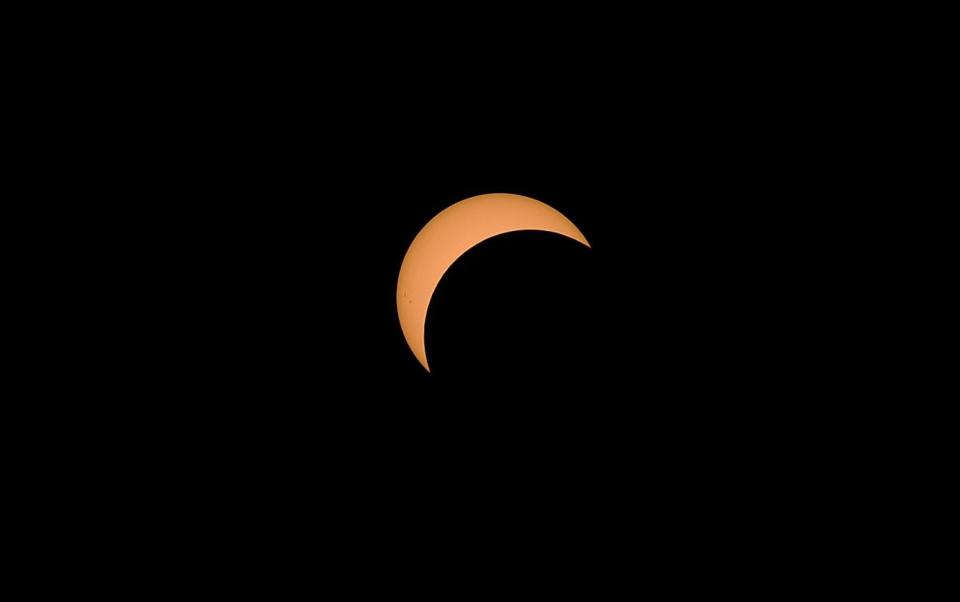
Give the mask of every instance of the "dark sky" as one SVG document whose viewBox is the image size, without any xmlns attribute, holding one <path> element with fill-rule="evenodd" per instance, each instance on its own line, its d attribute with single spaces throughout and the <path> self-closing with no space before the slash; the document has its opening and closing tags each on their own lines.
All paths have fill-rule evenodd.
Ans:
<svg viewBox="0 0 960 602">
<path fill-rule="evenodd" d="M 351 147 L 312 128 L 302 135 L 256 136 L 224 147 L 214 160 L 207 149 L 179 154 L 156 202 L 159 247 L 145 267 L 149 320 L 139 315 L 128 337 L 152 342 L 147 356 L 129 355 L 121 379 L 139 401 L 125 410 L 124 432 L 136 449 L 135 474 L 170 483 L 163 493 L 198 500 L 232 538 L 250 535 L 234 529 L 236 503 L 258 505 L 258 519 L 293 533 L 313 533 L 332 524 L 385 539 L 395 555 L 425 527 L 437 535 L 455 527 L 459 537 L 515 537 L 506 524 L 525 524 L 542 543 L 575 535 L 555 528 L 564 513 L 574 512 L 577 524 L 616 533 L 638 512 L 667 539 L 677 523 L 699 530 L 725 525 L 728 512 L 764 513 L 725 499 L 725 491 L 772 492 L 810 455 L 809 433 L 822 440 L 836 413 L 819 388 L 824 367 L 814 322 L 795 251 L 798 192 L 790 179 L 778 181 L 779 164 L 758 147 L 703 151 L 697 140 L 715 140 L 693 125 L 681 136 L 675 127 L 603 129 L 596 135 L 573 135 L 565 128 L 532 128 L 522 119 L 450 133 L 406 127 L 419 145 L 384 128 Z M 412 238 L 436 212 L 470 195 L 499 191 L 528 195 L 550 204 L 576 222 L 593 249 L 544 233 L 516 233 L 488 240 L 463 256 L 443 278 L 428 314 L 427 345 L 434 372 L 427 375 L 404 343 L 396 316 L 395 289 L 400 262 Z M 628 138 L 629 146 L 605 146 L 608 133 Z"/>
<path fill-rule="evenodd" d="M 170 327 L 182 347 L 171 370 L 173 387 L 198 387 L 223 400 L 211 403 L 248 407 L 251 415 L 300 427 L 342 419 L 359 430 L 370 415 L 393 427 L 444 429 L 436 416 L 454 417 L 470 428 L 538 419 L 561 407 L 568 422 L 610 420 L 612 429 L 631 423 L 634 412 L 684 413 L 675 400 L 713 416 L 719 400 L 790 391 L 790 381 L 770 384 L 777 373 L 798 369 L 783 355 L 804 316 L 793 311 L 803 291 L 791 286 L 795 250 L 785 243 L 795 235 L 797 189 L 790 180 L 774 182 L 783 166 L 766 155 L 762 141 L 730 137 L 692 119 L 679 126 L 685 110 L 651 104 L 642 128 L 627 120 L 597 120 L 588 127 L 567 128 L 529 109 L 449 129 L 417 112 L 400 128 L 375 120 L 354 132 L 309 126 L 297 132 L 281 117 L 276 133 L 260 132 L 176 156 L 170 194 L 184 190 L 166 216 L 171 229 L 169 258 L 176 260 Z M 394 302 L 396 278 L 405 249 L 422 226 L 440 210 L 464 198 L 486 192 L 524 193 L 552 205 L 576 223 L 592 243 L 592 250 L 544 232 L 500 236 L 471 250 L 443 277 L 428 314 L 427 343 L 434 372 L 428 376 L 413 358 L 400 333 Z"/>
<path fill-rule="evenodd" d="M 874 45 L 850 42 L 854 52 L 843 62 L 825 46 L 822 28 L 837 21 L 832 14 L 775 17 L 718 7 L 736 27 L 699 8 L 678 5 L 672 19 L 630 6 L 624 15 L 572 5 L 568 24 L 553 20 L 560 5 L 537 9 L 525 23 L 518 4 L 499 12 L 486 4 L 463 6 L 464 16 L 360 5 L 351 21 L 310 5 L 304 13 L 232 7 L 207 16 L 176 12 L 101 20 L 111 36 L 68 22 L 78 41 L 54 46 L 43 36 L 14 46 L 41 85 L 16 90 L 38 98 L 39 115 L 11 114 L 39 147 L 67 165 L 41 166 L 29 202 L 79 240 L 45 250 L 46 233 L 22 248 L 52 255 L 53 273 L 37 270 L 42 309 L 34 342 L 46 358 L 28 390 L 38 435 L 15 447 L 13 464 L 53 491 L 27 485 L 10 489 L 45 514 L 25 522 L 39 545 L 68 560 L 92 558 L 112 576 L 136 574 L 114 558 L 159 572 L 139 581 L 151 588 L 185 572 L 244 587 L 261 574 L 272 592 L 301 574 L 314 591 L 343 574 L 351 587 L 428 585 L 448 575 L 470 590 L 504 568 L 531 575 L 537 589 L 584 573 L 591 594 L 617 572 L 648 593 L 648 577 L 664 575 L 672 592 L 692 582 L 714 589 L 724 584 L 701 566 L 748 584 L 783 567 L 849 566 L 849 529 L 882 494 L 858 506 L 842 498 L 866 466 L 886 469 L 858 439 L 874 404 L 854 367 L 861 349 L 887 335 L 872 299 L 847 294 L 877 257 L 854 238 L 874 209 L 855 170 L 858 119 L 879 141 L 888 119 L 868 116 L 883 93 L 849 101 L 843 89 L 874 60 Z M 422 226 L 441 210 L 469 196 L 495 192 L 525 194 L 555 207 L 579 227 L 593 248 L 547 233 L 514 233 L 487 240 L 461 257 L 440 282 L 427 317 L 426 342 L 433 373 L 426 373 L 406 346 L 396 315 L 394 287 L 405 251 Z M 31 53 L 45 51 L 51 65 L 30 66 Z M 46 467 L 28 466 L 33 454 L 50 456 Z M 862 17 L 844 27 L 864 31 Z"/>
<path fill-rule="evenodd" d="M 735 73 L 743 58 L 725 58 L 667 34 L 658 40 L 632 32 L 606 38 L 612 45 L 641 40 L 629 54 L 599 44 L 597 56 L 535 44 L 530 53 L 513 51 L 522 33 L 464 43 L 480 52 L 475 62 L 434 60 L 447 47 L 426 45 L 418 55 L 378 50 L 369 58 L 316 32 L 310 20 L 304 32 L 265 44 L 216 43 L 210 52 L 185 53 L 181 66 L 168 58 L 167 45 L 108 79 L 123 90 L 102 105 L 117 132 L 102 133 L 96 120 L 63 151 L 94 157 L 69 183 L 85 197 L 110 200 L 72 205 L 110 233 L 85 242 L 98 249 L 98 261 L 74 258 L 81 281 L 65 294 L 85 334 L 57 353 L 84 358 L 68 385 L 94 402 L 73 404 L 63 420 L 83 440 L 78 448 L 103 448 L 102 473 L 140 525 L 175 534 L 177 555 L 203 537 L 243 552 L 259 535 L 276 533 L 322 547 L 331 528 L 346 534 L 331 547 L 344 562 L 375 549 L 393 563 L 429 530 L 437 553 L 479 540 L 509 551 L 522 537 L 556 549 L 580 535 L 630 533 L 639 542 L 653 529 L 669 544 L 686 546 L 680 529 L 723 547 L 741 533 L 711 538 L 710 529 L 739 529 L 738 515 L 767 533 L 766 511 L 782 524 L 799 524 L 796 513 L 783 514 L 770 499 L 799 497 L 792 484 L 855 411 L 836 402 L 831 377 L 844 371 L 852 337 L 843 324 L 858 308 L 838 303 L 837 293 L 852 271 L 833 262 L 828 239 L 839 230 L 837 194 L 823 175 L 843 164 L 828 157 L 815 114 L 773 75 L 784 72 L 779 60 Z M 591 242 L 590 250 L 560 236 L 531 232 L 498 236 L 469 251 L 446 273 L 432 300 L 425 334 L 433 374 L 425 373 L 403 340 L 395 309 L 395 283 L 405 250 L 420 228 L 442 209 L 466 197 L 492 192 L 517 193 L 544 201 L 571 219 Z M 76 297 L 98 306 L 88 316 Z M 109 148 L 97 155 L 88 138 Z M 81 491 L 99 490 L 91 477 Z"/>
</svg>

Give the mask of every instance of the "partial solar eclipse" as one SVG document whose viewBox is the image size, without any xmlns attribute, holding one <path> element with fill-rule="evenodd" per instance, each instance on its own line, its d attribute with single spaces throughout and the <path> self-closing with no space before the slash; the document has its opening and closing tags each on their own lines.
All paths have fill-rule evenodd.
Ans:
<svg viewBox="0 0 960 602">
<path fill-rule="evenodd" d="M 484 240 L 503 233 L 526 230 L 546 231 L 566 236 L 590 247 L 586 238 L 570 220 L 553 208 L 532 198 L 513 194 L 498 193 L 474 196 L 459 202 L 442 211 L 426 224 L 413 240 L 402 262 L 397 285 L 397 306 L 401 329 L 410 348 L 423 367 L 429 372 L 425 343 L 426 316 L 431 298 L 442 276 L 461 255 Z"/>
</svg>

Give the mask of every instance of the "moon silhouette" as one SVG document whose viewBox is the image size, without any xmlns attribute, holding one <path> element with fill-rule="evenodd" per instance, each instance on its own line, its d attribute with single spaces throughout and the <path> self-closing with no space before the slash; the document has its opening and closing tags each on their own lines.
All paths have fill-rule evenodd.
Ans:
<svg viewBox="0 0 960 602">
<path fill-rule="evenodd" d="M 443 275 L 461 255 L 484 240 L 503 233 L 527 230 L 547 231 L 569 237 L 589 247 L 587 239 L 571 221 L 552 207 L 529 197 L 514 194 L 499 193 L 474 196 L 458 202 L 439 213 L 423 227 L 412 242 L 402 262 L 397 285 L 397 307 L 402 332 L 410 348 L 423 367 L 429 372 L 425 343 L 426 316 L 431 298 Z"/>
</svg>

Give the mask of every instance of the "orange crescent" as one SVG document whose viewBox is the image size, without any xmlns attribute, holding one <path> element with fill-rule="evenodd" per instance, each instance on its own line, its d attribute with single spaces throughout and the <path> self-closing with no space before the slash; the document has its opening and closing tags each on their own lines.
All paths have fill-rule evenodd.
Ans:
<svg viewBox="0 0 960 602">
<path fill-rule="evenodd" d="M 529 197 L 513 194 L 497 193 L 474 196 L 454 204 L 441 212 L 426 224 L 413 240 L 402 262 L 397 285 L 397 307 L 402 332 L 410 348 L 423 367 L 429 372 L 425 343 L 426 316 L 431 298 L 443 275 L 461 255 L 484 240 L 503 233 L 526 230 L 548 231 L 569 237 L 589 247 L 588 241 L 576 226 L 562 214 L 548 205 Z"/>
</svg>

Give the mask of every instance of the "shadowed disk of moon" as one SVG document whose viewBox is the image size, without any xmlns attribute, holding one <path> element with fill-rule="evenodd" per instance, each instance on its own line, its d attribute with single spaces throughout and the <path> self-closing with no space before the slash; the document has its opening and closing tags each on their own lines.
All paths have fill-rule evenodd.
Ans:
<svg viewBox="0 0 960 602">
<path fill-rule="evenodd" d="M 397 285 L 397 306 L 401 329 L 410 348 L 420 363 L 429 372 L 425 341 L 426 316 L 431 299 L 443 275 L 456 260 L 474 246 L 494 236 L 515 231 L 534 230 L 550 232 L 566 236 L 590 247 L 586 238 L 570 220 L 549 205 L 525 196 L 503 193 L 474 196 L 454 204 L 441 212 L 426 224 L 413 240 L 402 262 Z"/>
</svg>

